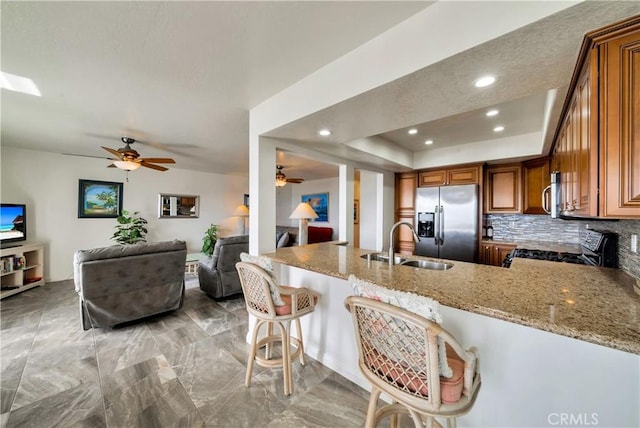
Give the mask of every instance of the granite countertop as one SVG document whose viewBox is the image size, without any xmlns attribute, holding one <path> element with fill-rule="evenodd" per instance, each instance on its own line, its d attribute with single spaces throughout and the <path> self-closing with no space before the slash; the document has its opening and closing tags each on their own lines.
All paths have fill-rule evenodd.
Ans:
<svg viewBox="0 0 640 428">
<path fill-rule="evenodd" d="M 505 240 L 501 239 L 499 240 L 483 238 L 481 242 L 483 244 L 509 244 L 514 245 L 519 248 L 534 250 L 553 251 L 564 253 L 582 254 L 582 249 L 579 243 L 552 242 L 546 241 L 524 240 Z"/>
<path fill-rule="evenodd" d="M 389 268 L 387 263 L 376 261 L 368 262 L 359 256 L 373 252 L 332 243 L 325 243 L 279 249 L 274 253 L 264 254 L 274 261 L 347 280 L 350 274 L 382 286 L 430 297 L 447 306 L 543 330 L 631 353 L 640 354 L 640 296 L 633 291 L 635 279 L 622 270 L 519 258 L 514 259 L 510 268 L 454 261 L 448 261 L 455 266 L 447 271 L 428 270 L 398 265 Z M 419 256 L 409 256 L 410 258 L 443 261 Z"/>
</svg>

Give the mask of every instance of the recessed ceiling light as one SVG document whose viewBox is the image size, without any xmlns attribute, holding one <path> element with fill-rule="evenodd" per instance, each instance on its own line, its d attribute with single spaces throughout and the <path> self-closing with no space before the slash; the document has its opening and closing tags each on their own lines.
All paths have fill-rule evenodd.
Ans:
<svg viewBox="0 0 640 428">
<path fill-rule="evenodd" d="M 504 126 L 498 126 L 493 129 L 494 132 L 500 132 L 504 130 L 505 129 Z"/>
<path fill-rule="evenodd" d="M 499 113 L 499 110 L 494 109 L 486 112 L 486 116 L 490 117 L 495 116 Z"/>
<path fill-rule="evenodd" d="M 496 78 L 492 76 L 485 76 L 475 81 L 474 85 L 479 88 L 488 86 L 492 84 L 496 81 Z"/>
<path fill-rule="evenodd" d="M 318 134 L 321 136 L 328 136 L 332 134 L 333 133 L 329 130 L 327 129 L 323 129 L 318 132 Z"/>
<path fill-rule="evenodd" d="M 24 93 L 36 96 L 42 96 L 37 86 L 32 79 L 4 72 L 0 72 L 0 87 L 12 91 Z"/>
<path fill-rule="evenodd" d="M 426 140 L 424 144 L 427 145 L 431 145 L 435 142 L 432 140 Z"/>
<path fill-rule="evenodd" d="M 417 134 L 418 132 L 418 130 L 414 128 L 408 130 L 408 134 L 413 135 Z"/>
</svg>

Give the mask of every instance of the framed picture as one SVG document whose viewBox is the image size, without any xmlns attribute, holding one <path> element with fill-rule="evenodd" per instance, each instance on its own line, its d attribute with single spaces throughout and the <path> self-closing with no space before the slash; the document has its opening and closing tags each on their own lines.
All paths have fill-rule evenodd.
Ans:
<svg viewBox="0 0 640 428">
<path fill-rule="evenodd" d="M 301 201 L 309 203 L 318 216 L 319 217 L 310 221 L 324 222 L 328 222 L 328 213 L 329 197 L 329 193 L 319 193 L 315 194 L 309 194 L 301 196 Z"/>
<path fill-rule="evenodd" d="M 121 214 L 122 210 L 123 188 L 123 183 L 115 182 L 109 182 L 79 179 L 78 206 L 78 218 L 116 218 Z"/>
<path fill-rule="evenodd" d="M 354 219 L 353 223 L 355 224 L 359 224 L 359 200 L 355 199 L 354 202 Z"/>
</svg>

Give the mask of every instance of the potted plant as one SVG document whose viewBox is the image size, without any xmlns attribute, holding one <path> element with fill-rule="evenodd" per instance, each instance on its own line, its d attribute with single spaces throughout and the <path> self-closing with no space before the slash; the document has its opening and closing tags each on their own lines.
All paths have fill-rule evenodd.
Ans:
<svg viewBox="0 0 640 428">
<path fill-rule="evenodd" d="M 209 257 L 211 257 L 213 253 L 216 241 L 217 241 L 218 225 L 211 224 L 209 228 L 207 229 L 203 238 L 202 252 Z"/>
<path fill-rule="evenodd" d="M 128 211 L 122 210 L 121 215 L 116 219 L 118 223 L 115 227 L 116 229 L 111 239 L 112 239 L 121 244 L 134 244 L 140 242 L 146 242 L 146 238 L 147 228 L 146 229 L 147 220 L 139 216 L 139 212 L 134 212 L 130 216 Z"/>
</svg>

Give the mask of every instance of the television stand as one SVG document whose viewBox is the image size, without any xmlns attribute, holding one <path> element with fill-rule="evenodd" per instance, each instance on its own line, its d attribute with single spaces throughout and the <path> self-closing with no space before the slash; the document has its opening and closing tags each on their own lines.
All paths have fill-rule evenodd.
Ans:
<svg viewBox="0 0 640 428">
<path fill-rule="evenodd" d="M 0 281 L 1 285 L 0 294 L 0 300 L 10 296 L 44 284 L 44 257 L 43 244 L 38 242 L 29 243 L 25 243 L 8 247 L 3 246 L 0 250 Z"/>
</svg>

